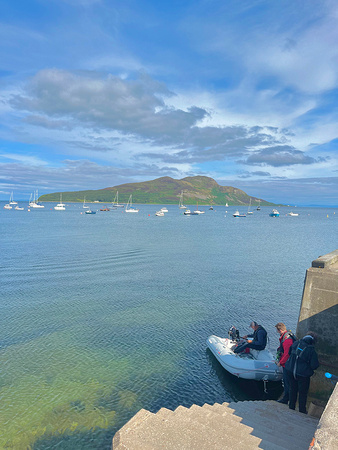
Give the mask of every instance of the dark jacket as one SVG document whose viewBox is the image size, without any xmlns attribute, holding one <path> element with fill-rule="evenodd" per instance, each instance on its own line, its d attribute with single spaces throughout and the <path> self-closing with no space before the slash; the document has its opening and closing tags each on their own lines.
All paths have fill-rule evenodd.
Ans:
<svg viewBox="0 0 338 450">
<path fill-rule="evenodd" d="M 267 342 L 267 333 L 265 329 L 260 325 L 259 325 L 252 335 L 248 335 L 248 337 L 252 337 L 253 339 L 252 343 L 248 344 L 248 347 L 254 349 L 258 350 L 262 350 L 265 349 Z"/>
<path fill-rule="evenodd" d="M 293 343 L 289 351 L 290 356 L 285 365 L 285 369 L 292 373 L 293 373 L 294 377 L 298 376 L 305 377 L 311 377 L 313 374 L 315 369 L 319 367 L 318 357 L 314 347 L 314 341 L 310 336 L 306 336 L 306 337 Z"/>
</svg>

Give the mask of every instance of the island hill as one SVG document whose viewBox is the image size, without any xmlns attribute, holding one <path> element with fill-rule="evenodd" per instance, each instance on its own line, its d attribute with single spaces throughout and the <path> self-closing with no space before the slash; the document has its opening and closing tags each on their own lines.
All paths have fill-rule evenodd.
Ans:
<svg viewBox="0 0 338 450">
<path fill-rule="evenodd" d="M 185 205 L 193 204 L 206 205 L 249 205 L 250 198 L 253 206 L 260 204 L 263 206 L 273 206 L 274 204 L 255 197 L 251 197 L 241 190 L 230 186 L 221 186 L 214 179 L 204 176 L 194 176 L 177 180 L 170 177 L 162 177 L 154 180 L 143 182 L 123 184 L 116 186 L 98 190 L 92 190 L 68 192 L 62 192 L 62 200 L 65 202 L 83 202 L 85 197 L 86 202 L 93 202 L 98 201 L 104 203 L 113 203 L 117 190 L 119 203 L 127 203 L 130 194 L 132 194 L 133 203 L 152 204 L 178 204 L 181 192 L 183 191 L 183 201 Z M 61 192 L 47 194 L 40 197 L 38 201 L 52 201 L 59 202 Z"/>
</svg>

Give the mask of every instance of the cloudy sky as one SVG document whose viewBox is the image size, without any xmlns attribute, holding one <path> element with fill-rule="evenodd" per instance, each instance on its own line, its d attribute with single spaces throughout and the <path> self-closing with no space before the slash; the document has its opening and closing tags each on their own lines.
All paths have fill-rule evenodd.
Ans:
<svg viewBox="0 0 338 450">
<path fill-rule="evenodd" d="M 7 201 L 12 190 L 16 199 L 27 199 L 36 187 L 40 194 L 61 191 L 103 188 L 129 182 L 147 181 L 164 175 L 179 179 L 186 176 L 203 175 L 212 177 L 220 184 L 241 188 L 249 194 L 271 201 L 300 205 L 338 205 L 338 4 L 336 0 L 169 0 L 2 0 L 0 10 L 0 198 Z"/>
</svg>

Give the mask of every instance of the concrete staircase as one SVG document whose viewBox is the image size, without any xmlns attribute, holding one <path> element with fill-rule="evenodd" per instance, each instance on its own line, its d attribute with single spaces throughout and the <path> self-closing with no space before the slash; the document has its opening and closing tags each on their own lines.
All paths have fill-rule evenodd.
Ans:
<svg viewBox="0 0 338 450">
<path fill-rule="evenodd" d="M 153 450 L 157 449 L 198 450 L 208 449 L 213 450 L 250 450 L 255 448 L 270 450 L 308 450 L 316 430 L 319 420 L 309 416 L 291 410 L 285 405 L 272 401 L 245 401 L 210 405 L 205 403 L 202 407 L 195 405 L 189 408 L 179 406 L 174 412 L 163 407 L 155 414 L 142 409 L 114 435 L 112 450 Z"/>
</svg>

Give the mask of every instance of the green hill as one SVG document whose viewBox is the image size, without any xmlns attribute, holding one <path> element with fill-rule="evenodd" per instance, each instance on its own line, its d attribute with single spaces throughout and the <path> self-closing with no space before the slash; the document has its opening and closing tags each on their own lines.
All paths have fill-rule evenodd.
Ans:
<svg viewBox="0 0 338 450">
<path fill-rule="evenodd" d="M 203 176 L 194 176 L 177 180 L 170 177 L 163 177 L 150 181 L 135 183 L 129 183 L 98 190 L 91 190 L 68 192 L 62 192 L 62 200 L 65 202 L 82 202 L 86 197 L 86 202 L 92 202 L 97 201 L 105 203 L 112 203 L 118 190 L 120 203 L 126 203 L 131 193 L 133 197 L 133 203 L 156 204 L 178 204 L 180 194 L 183 190 L 184 200 L 184 204 L 196 204 L 197 202 L 201 205 L 236 205 L 248 205 L 251 197 L 253 208 L 260 201 L 261 205 L 274 205 L 259 198 L 249 196 L 242 190 L 229 186 L 220 186 L 214 179 Z M 44 195 L 39 198 L 40 201 L 59 201 L 60 197 L 60 192 Z"/>
</svg>

